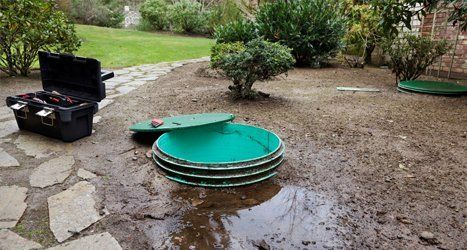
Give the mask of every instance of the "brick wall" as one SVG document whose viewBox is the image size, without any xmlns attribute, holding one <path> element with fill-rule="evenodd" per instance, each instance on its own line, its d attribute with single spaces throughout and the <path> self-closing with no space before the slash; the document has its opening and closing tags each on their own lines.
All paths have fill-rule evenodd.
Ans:
<svg viewBox="0 0 467 250">
<path fill-rule="evenodd" d="M 421 21 L 417 20 L 413 22 L 417 27 L 416 31 L 421 33 L 421 35 L 431 37 L 436 40 L 445 39 L 453 46 L 452 50 L 443 56 L 429 68 L 427 73 L 430 75 L 445 77 L 449 75 L 453 78 L 467 79 L 467 32 L 459 30 L 459 25 L 453 26 L 452 22 L 447 22 L 449 15 L 448 11 L 444 10 L 439 10 L 439 11 L 426 15 Z"/>
</svg>

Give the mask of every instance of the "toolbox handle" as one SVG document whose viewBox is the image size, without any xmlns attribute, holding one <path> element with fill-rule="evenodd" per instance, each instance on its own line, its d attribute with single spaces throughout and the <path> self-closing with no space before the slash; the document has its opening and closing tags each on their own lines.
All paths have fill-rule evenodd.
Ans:
<svg viewBox="0 0 467 250">
<path fill-rule="evenodd" d="M 104 81 L 114 77 L 114 72 L 108 71 L 101 71 L 101 80 Z"/>
</svg>

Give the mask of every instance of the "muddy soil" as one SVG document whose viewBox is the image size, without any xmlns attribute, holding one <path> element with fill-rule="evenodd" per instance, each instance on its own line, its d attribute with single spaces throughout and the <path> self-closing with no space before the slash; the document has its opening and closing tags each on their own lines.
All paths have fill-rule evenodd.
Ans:
<svg viewBox="0 0 467 250">
<path fill-rule="evenodd" d="M 118 99 L 99 113 L 103 119 L 94 126 L 95 134 L 64 147 L 76 158 L 75 168 L 84 168 L 100 175 L 92 181 L 98 191 L 99 205 L 108 209 L 111 214 L 80 234 L 84 235 L 109 231 L 125 249 L 171 248 L 192 249 L 321 249 L 325 248 L 370 249 L 376 248 L 391 249 L 466 249 L 467 232 L 467 97 L 450 97 L 397 93 L 392 74 L 387 70 L 373 68 L 357 69 L 328 68 L 324 69 L 296 69 L 274 81 L 254 84 L 257 89 L 271 94 L 270 98 L 259 101 L 232 101 L 227 94 L 228 81 L 220 78 L 203 77 L 196 73 L 208 64 L 200 63 L 185 66 Z M 229 112 L 237 115 L 236 122 L 260 126 L 276 132 L 286 144 L 286 162 L 280 167 L 278 176 L 271 180 L 248 187 L 219 190 L 187 187 L 167 180 L 146 154 L 157 135 L 134 135 L 126 129 L 133 123 L 150 118 L 201 112 Z M 1 146 L 24 165 L 18 170 L 0 170 L 2 186 L 17 184 L 28 188 L 28 208 L 14 232 L 48 246 L 56 244 L 47 225 L 47 197 L 63 190 L 77 182 L 78 177 L 70 177 L 64 183 L 45 190 L 29 188 L 28 176 L 40 161 L 19 153 L 14 144 L 6 142 Z M 37 77 L 30 78 L 0 79 L 1 98 L 14 93 L 40 89 Z M 337 92 L 336 86 L 368 87 L 381 89 L 381 93 Z M 422 239 L 423 230 L 434 234 L 435 239 Z"/>
</svg>

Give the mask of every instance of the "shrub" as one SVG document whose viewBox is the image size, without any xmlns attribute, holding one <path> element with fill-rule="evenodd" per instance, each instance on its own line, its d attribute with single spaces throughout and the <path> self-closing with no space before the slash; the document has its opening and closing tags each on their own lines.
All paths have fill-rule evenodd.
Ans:
<svg viewBox="0 0 467 250">
<path fill-rule="evenodd" d="M 122 14 L 123 9 L 120 3 L 116 0 L 72 0 L 72 4 L 73 6 L 71 15 L 74 20 L 79 23 L 93 25 L 108 27 L 112 27 L 116 28 L 121 27 L 124 17 L 123 12 Z"/>
<path fill-rule="evenodd" d="M 169 14 L 170 19 L 173 30 L 177 32 L 190 33 L 205 33 L 207 25 L 207 17 L 208 13 L 202 10 L 202 5 L 194 0 L 181 0 L 170 6 Z"/>
<path fill-rule="evenodd" d="M 246 43 L 258 37 L 256 25 L 253 21 L 247 20 L 241 20 L 237 21 L 231 22 L 230 23 L 217 27 L 215 31 L 214 37 L 218 43 L 222 43 L 241 42 Z"/>
<path fill-rule="evenodd" d="M 400 81 L 417 79 L 426 69 L 430 65 L 439 57 L 445 54 L 450 48 L 445 40 L 435 41 L 427 37 L 422 37 L 409 34 L 405 34 L 400 37 L 393 39 L 388 39 L 383 42 L 383 49 L 389 56 L 391 60 L 391 64 L 393 71 L 396 75 L 396 84 Z"/>
<path fill-rule="evenodd" d="M 235 21 L 242 20 L 243 16 L 241 11 L 237 5 L 234 0 L 226 0 L 218 3 L 213 6 L 210 11 L 208 19 L 208 33 L 213 34 L 218 26 L 227 24 L 227 23 Z"/>
<path fill-rule="evenodd" d="M 168 27 L 169 23 L 167 12 L 168 10 L 168 5 L 165 0 L 146 0 L 142 6 L 141 5 L 140 11 L 143 23 L 146 22 L 153 28 L 151 29 L 160 30 L 164 30 Z"/>
<path fill-rule="evenodd" d="M 217 44 L 211 48 L 211 67 L 215 68 L 223 58 L 227 56 L 228 54 L 237 53 L 241 52 L 245 50 L 245 45 L 241 42 L 234 42 L 230 43 L 221 43 Z"/>
<path fill-rule="evenodd" d="M 80 41 L 75 32 L 74 26 L 67 18 L 63 12 L 56 10 L 53 1 L 36 0 L 34 1 L 22 1 L 0 0 L 0 70 L 12 76 L 20 74 L 25 76 L 29 74 L 31 66 L 37 58 L 38 51 L 42 50 L 72 53 L 80 46 Z"/>
<path fill-rule="evenodd" d="M 291 48 L 294 56 L 298 65 L 306 65 L 319 66 L 319 64 L 337 53 L 342 46 L 341 41 L 345 33 L 345 21 L 340 14 L 338 1 L 320 0 L 279 0 L 273 3 L 265 4 L 259 11 L 256 16 L 259 34 L 269 41 L 278 42 Z"/>
<path fill-rule="evenodd" d="M 219 60 L 215 62 L 214 67 L 223 71 L 223 74 L 232 80 L 234 84 L 228 87 L 232 91 L 234 98 L 244 98 L 251 99 L 256 97 L 256 92 L 252 90 L 253 83 L 258 80 L 261 81 L 267 80 L 274 76 L 285 73 L 294 66 L 295 61 L 288 47 L 276 43 L 272 43 L 259 38 L 249 42 L 245 45 L 245 49 L 237 49 L 237 44 L 228 49 L 221 44 L 215 45 L 224 48 L 218 50 L 227 50 L 235 48 L 224 54 Z"/>
</svg>

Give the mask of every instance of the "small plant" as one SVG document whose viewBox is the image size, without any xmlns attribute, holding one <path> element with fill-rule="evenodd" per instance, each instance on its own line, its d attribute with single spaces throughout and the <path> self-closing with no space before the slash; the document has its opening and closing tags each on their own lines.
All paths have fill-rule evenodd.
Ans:
<svg viewBox="0 0 467 250">
<path fill-rule="evenodd" d="M 202 5 L 198 2 L 194 0 L 181 0 L 170 6 L 169 14 L 173 30 L 177 32 L 190 33 L 197 33 L 201 34 L 206 32 L 207 26 L 207 17 L 209 13 L 203 10 Z"/>
<path fill-rule="evenodd" d="M 225 51 L 219 59 L 213 63 L 213 67 L 222 70 L 223 74 L 233 81 L 233 85 L 229 86 L 234 98 L 254 99 L 258 94 L 252 88 L 254 82 L 267 80 L 273 77 L 286 72 L 293 67 L 295 61 L 290 52 L 291 50 L 285 46 L 275 43 L 270 42 L 257 38 L 247 43 L 243 50 L 239 44 L 235 45 L 230 45 L 216 44 L 217 48 L 212 51 Z"/>
<path fill-rule="evenodd" d="M 169 22 L 167 13 L 169 8 L 169 6 L 165 0 L 146 0 L 141 7 L 140 11 L 143 23 L 140 28 L 145 30 L 144 26 L 148 23 L 151 26 L 153 30 L 164 30 L 168 28 Z"/>
<path fill-rule="evenodd" d="M 12 76 L 19 75 L 28 76 L 31 66 L 37 59 L 38 50 L 42 50 L 71 53 L 76 50 L 80 45 L 80 39 L 77 37 L 74 26 L 67 18 L 64 13 L 55 9 L 55 5 L 53 1 L 38 0 L 30 1 L 22 1 L 0 0 L 0 70 Z"/>
<path fill-rule="evenodd" d="M 320 66 L 320 63 L 325 61 L 330 57 L 335 55 L 340 49 L 342 45 L 342 39 L 345 33 L 345 21 L 342 17 L 340 10 L 339 1 L 319 0 L 279 0 L 272 3 L 269 3 L 262 6 L 256 16 L 256 20 L 259 34 L 269 41 L 278 42 L 291 48 L 298 66 Z"/>
<path fill-rule="evenodd" d="M 383 42 L 383 48 L 390 58 L 393 71 L 396 75 L 396 82 L 408 80 L 416 80 L 426 69 L 429 66 L 438 58 L 446 53 L 450 48 L 445 40 L 438 41 L 434 41 L 428 37 L 424 37 L 406 34 L 401 37 L 398 37 L 394 39 L 388 39 Z"/>
<path fill-rule="evenodd" d="M 253 21 L 247 20 L 238 20 L 240 21 L 235 21 L 218 27 L 215 31 L 214 37 L 218 43 L 222 43 L 241 42 L 246 43 L 258 37 L 256 25 Z"/>
</svg>

